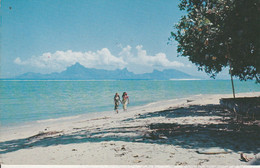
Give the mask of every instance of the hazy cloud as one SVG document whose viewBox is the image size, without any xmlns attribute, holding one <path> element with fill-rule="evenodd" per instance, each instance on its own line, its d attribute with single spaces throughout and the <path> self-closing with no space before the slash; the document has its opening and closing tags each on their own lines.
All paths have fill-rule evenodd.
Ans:
<svg viewBox="0 0 260 168">
<path fill-rule="evenodd" d="M 164 69 L 169 68 L 184 67 L 184 64 L 180 62 L 174 61 L 169 61 L 165 53 L 158 53 L 154 55 L 148 55 L 146 50 L 144 50 L 142 45 L 137 45 L 136 48 L 137 53 L 135 54 L 130 50 L 132 50 L 131 46 L 127 46 L 124 48 L 122 48 L 122 50 L 119 54 L 128 64 L 127 63 L 127 68 L 131 71 L 135 72 L 136 73 L 150 72 L 155 69 Z"/>
<path fill-rule="evenodd" d="M 132 47 L 128 45 L 125 48 L 121 47 L 121 52 L 116 56 L 111 53 L 108 48 L 104 48 L 95 52 L 90 51 L 86 52 L 75 52 L 70 50 L 66 51 L 57 51 L 54 53 L 49 53 L 51 52 L 44 53 L 40 56 L 34 56 L 29 59 L 25 60 L 21 60 L 18 56 L 14 61 L 15 64 L 29 66 L 37 68 L 37 72 L 47 73 L 54 72 L 60 72 L 64 70 L 68 67 L 78 62 L 88 68 L 93 68 L 111 70 L 126 68 L 130 71 L 137 73 L 151 72 L 154 69 L 162 69 L 169 68 L 184 67 L 183 63 L 175 61 L 169 61 L 167 58 L 165 53 L 158 53 L 154 55 L 148 55 L 141 45 L 137 45 L 133 53 Z"/>
</svg>

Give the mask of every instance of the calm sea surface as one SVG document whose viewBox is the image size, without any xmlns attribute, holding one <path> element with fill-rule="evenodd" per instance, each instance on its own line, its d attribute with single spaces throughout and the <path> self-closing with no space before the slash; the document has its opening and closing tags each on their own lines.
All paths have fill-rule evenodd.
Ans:
<svg viewBox="0 0 260 168">
<path fill-rule="evenodd" d="M 142 105 L 152 102 L 170 99 L 181 98 L 199 94 L 232 94 L 231 82 L 228 80 L 205 80 L 183 81 L 157 81 L 135 80 L 127 80 L 125 81 L 0 81 L 0 121 L 2 126 L 17 125 L 27 122 L 64 117 L 94 112 L 109 111 L 113 111 L 114 106 L 113 101 L 114 94 L 117 92 L 121 95 L 125 90 L 128 94 L 130 99 L 130 107 Z M 260 92 L 260 85 L 253 82 L 245 82 L 235 81 L 235 88 L 237 93 L 246 92 Z"/>
</svg>

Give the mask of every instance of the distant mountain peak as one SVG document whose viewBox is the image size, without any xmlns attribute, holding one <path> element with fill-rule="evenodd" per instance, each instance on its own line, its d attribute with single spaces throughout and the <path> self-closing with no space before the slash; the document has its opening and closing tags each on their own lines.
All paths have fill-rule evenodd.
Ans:
<svg viewBox="0 0 260 168">
<path fill-rule="evenodd" d="M 118 69 L 121 71 L 128 71 L 129 72 L 127 68 L 122 68 L 124 69 Z"/>
<path fill-rule="evenodd" d="M 81 66 L 85 67 L 83 65 L 78 62 L 77 62 L 73 65 L 71 66 L 76 66 L 83 67 Z"/>
<path fill-rule="evenodd" d="M 81 64 L 77 62 L 75 64 L 67 68 L 84 68 L 86 67 Z"/>
<path fill-rule="evenodd" d="M 78 71 L 80 74 L 80 71 L 84 71 L 86 68 L 84 66 L 77 62 L 78 63 L 76 63 L 73 65 L 67 68 L 66 71 Z"/>
</svg>

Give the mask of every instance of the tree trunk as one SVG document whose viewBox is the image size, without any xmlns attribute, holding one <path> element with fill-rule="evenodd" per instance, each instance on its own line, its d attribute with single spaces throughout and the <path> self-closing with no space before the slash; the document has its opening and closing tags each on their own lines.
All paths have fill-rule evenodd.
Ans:
<svg viewBox="0 0 260 168">
<path fill-rule="evenodd" d="M 232 85 L 233 97 L 235 100 L 235 92 L 233 78 L 232 71 L 231 62 L 229 60 L 230 69 L 231 83 Z"/>
</svg>

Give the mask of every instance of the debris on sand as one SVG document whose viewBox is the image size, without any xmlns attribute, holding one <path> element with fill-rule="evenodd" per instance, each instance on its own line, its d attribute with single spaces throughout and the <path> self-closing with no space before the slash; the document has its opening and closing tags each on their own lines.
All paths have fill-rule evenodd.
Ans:
<svg viewBox="0 0 260 168">
<path fill-rule="evenodd" d="M 213 155 L 216 154 L 227 154 L 232 152 L 230 151 L 229 150 L 216 147 L 214 147 L 212 148 L 205 149 L 201 148 L 203 149 L 198 149 L 196 152 L 199 154 Z"/>
<path fill-rule="evenodd" d="M 240 156 L 240 160 L 246 162 L 248 162 L 254 158 L 249 158 L 243 153 L 241 153 Z"/>
</svg>

